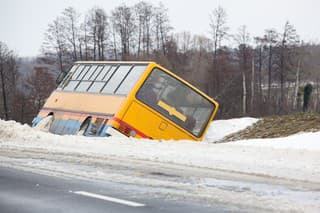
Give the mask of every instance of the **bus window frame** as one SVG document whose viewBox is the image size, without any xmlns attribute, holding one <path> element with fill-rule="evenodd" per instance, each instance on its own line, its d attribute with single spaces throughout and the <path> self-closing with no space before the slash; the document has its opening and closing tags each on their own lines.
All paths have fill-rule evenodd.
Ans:
<svg viewBox="0 0 320 213">
<path fill-rule="evenodd" d="M 103 79 L 103 81 L 106 76 L 107 78 L 107 76 L 110 71 L 112 72 L 108 79 L 105 82 L 105 84 L 101 89 L 99 93 L 99 94 L 110 95 L 114 95 L 116 94 L 108 93 L 104 93 L 102 92 L 108 84 L 111 79 L 114 75 L 117 70 L 118 70 L 120 66 L 119 64 L 115 64 L 114 66 L 112 64 L 110 67 L 110 68 L 106 74 Z M 112 71 L 111 69 L 114 67 L 115 67 Z"/>
<path fill-rule="evenodd" d="M 103 63 L 99 64 L 91 63 L 76 63 L 70 68 L 72 69 L 76 67 L 72 73 L 68 72 L 69 73 L 65 76 L 69 76 L 63 80 L 64 83 L 59 85 L 59 90 L 66 92 L 72 92 L 94 94 L 106 95 L 123 96 L 128 96 L 130 92 L 134 87 L 134 86 L 140 79 L 150 63 L 137 64 L 133 63 Z M 145 68 L 137 80 L 137 81 L 133 86 L 126 94 L 117 92 L 118 91 L 131 73 L 137 66 L 143 66 Z M 117 71 L 123 66 L 128 66 L 129 68 L 125 75 L 121 79 L 115 86 L 112 92 L 103 92 L 113 78 Z M 100 83 L 103 84 L 99 91 L 97 90 L 90 91 L 91 87 L 96 83 Z M 86 90 L 78 90 L 83 82 L 90 82 L 89 86 L 87 86 Z M 71 89 L 66 90 L 70 82 L 74 82 L 75 86 Z M 88 75 L 92 69 L 94 70 Z M 100 77 L 101 72 L 105 72 L 101 75 Z M 101 80 L 96 80 L 99 78 Z"/>
<path fill-rule="evenodd" d="M 139 88 L 135 93 L 134 95 L 135 99 L 147 106 L 156 113 L 160 115 L 165 119 L 169 121 L 180 128 L 181 128 L 190 134 L 197 138 L 201 138 L 202 137 L 207 126 L 208 126 L 211 119 L 210 119 L 214 113 L 216 109 L 216 104 L 193 88 L 186 84 L 183 80 L 176 77 L 170 73 L 169 73 L 157 66 L 152 68 L 152 69 L 145 78 L 143 82 L 139 87 Z M 161 111 L 166 109 L 159 110 L 159 108 L 148 103 L 142 100 L 138 97 L 138 94 L 140 90 L 145 84 L 148 79 L 153 72 L 153 71 L 157 69 L 166 74 L 172 78 L 183 84 L 185 86 L 189 88 L 208 101 L 213 106 L 208 117 L 202 126 L 198 134 L 197 135 L 182 125 L 175 121 L 176 120 L 171 118 L 166 114 Z M 158 103 L 157 106 L 159 106 Z"/>
<path fill-rule="evenodd" d="M 118 90 L 129 74 L 132 70 L 135 65 L 124 65 L 126 66 L 130 66 L 129 70 L 127 72 L 119 83 L 113 91 L 113 93 L 111 93 L 116 95 Z M 122 94 L 117 94 L 120 95 L 124 95 Z"/>
<path fill-rule="evenodd" d="M 149 65 L 139 65 L 135 64 L 133 65 L 132 65 L 125 77 L 122 80 L 114 92 L 115 95 L 123 95 L 127 96 L 133 89 L 136 84 L 138 83 L 139 79 L 141 79 L 146 70 L 148 66 Z M 122 88 L 124 83 L 128 82 L 127 81 L 127 79 L 133 72 L 137 72 L 140 70 L 136 71 L 137 66 L 138 67 L 143 67 L 142 71 L 139 75 L 137 79 L 134 80 L 136 80 L 133 85 L 131 85 L 130 91 L 129 89 L 126 94 L 122 93 L 119 92 L 120 88 Z M 128 86 L 129 85 L 124 85 L 124 86 Z M 131 79 L 132 81 L 132 78 Z"/>
</svg>

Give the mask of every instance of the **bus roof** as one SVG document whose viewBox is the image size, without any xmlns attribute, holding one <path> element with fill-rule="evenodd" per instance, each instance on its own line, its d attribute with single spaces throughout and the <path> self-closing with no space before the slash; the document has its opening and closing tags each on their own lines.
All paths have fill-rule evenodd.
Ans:
<svg viewBox="0 0 320 213">
<path fill-rule="evenodd" d="M 74 63 L 77 64 L 147 64 L 154 63 L 156 62 L 150 61 L 78 61 Z"/>
<path fill-rule="evenodd" d="M 153 64 L 161 67 L 161 69 L 169 73 L 176 78 L 177 78 L 184 83 L 195 90 L 203 96 L 205 97 L 216 104 L 217 106 L 218 104 L 214 99 L 210 97 L 202 91 L 193 85 L 189 82 L 180 77 L 174 73 L 165 68 L 161 65 L 153 61 L 78 61 L 73 64 L 121 64 L 125 65 L 128 64 L 133 64 L 146 65 Z"/>
</svg>

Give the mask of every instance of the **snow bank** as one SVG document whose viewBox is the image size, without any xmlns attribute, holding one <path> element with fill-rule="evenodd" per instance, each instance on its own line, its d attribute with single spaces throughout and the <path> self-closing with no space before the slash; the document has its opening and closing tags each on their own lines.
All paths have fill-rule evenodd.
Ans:
<svg viewBox="0 0 320 213">
<path fill-rule="evenodd" d="M 305 133 L 301 132 L 301 133 L 282 138 L 264 139 L 258 139 L 244 140 L 238 141 L 237 140 L 236 145 L 244 146 L 261 147 L 267 147 L 275 149 L 290 149 L 290 150 L 294 149 L 304 151 L 308 150 L 309 151 L 320 151 L 320 132 L 315 132 Z M 233 146 L 236 143 L 232 143 Z"/>
<path fill-rule="evenodd" d="M 35 154 L 39 153 L 49 158 L 56 155 L 62 161 L 67 160 L 70 155 L 75 155 L 80 157 L 97 159 L 116 158 L 123 162 L 132 163 L 131 159 L 174 164 L 205 168 L 214 170 L 231 172 L 230 174 L 239 175 L 249 174 L 274 179 L 275 183 L 288 180 L 296 182 L 298 187 L 300 183 L 311 183 L 316 186 L 320 184 L 320 132 L 310 133 L 302 133 L 288 137 L 269 139 L 260 139 L 246 140 L 227 143 L 206 143 L 186 141 L 158 141 L 111 137 L 107 138 L 97 138 L 77 136 L 62 136 L 41 132 L 26 125 L 22 125 L 13 121 L 0 121 L 0 153 L 12 151 L 16 153 L 28 151 Z M 203 193 L 214 193 L 216 199 L 226 202 L 231 201 L 237 203 L 261 202 L 261 208 L 269 207 L 274 210 L 283 209 L 294 209 L 294 211 L 308 211 L 308 208 L 316 212 L 320 207 L 318 203 L 319 197 L 318 191 L 303 192 L 282 188 L 276 184 L 271 189 L 269 184 L 254 184 L 245 182 L 215 179 L 211 178 L 203 178 L 198 188 Z M 213 122 L 212 127 L 207 137 L 212 141 L 253 124 L 258 119 L 243 118 Z M 230 193 L 224 190 L 225 187 L 239 193 Z M 203 186 L 209 186 L 208 191 L 204 191 Z M 215 133 L 214 127 L 220 130 Z M 28 162 L 33 165 L 34 161 Z M 48 166 L 45 160 L 44 165 Z M 54 163 L 53 168 L 57 168 Z"/>
<path fill-rule="evenodd" d="M 4 150 L 8 149 L 25 150 L 31 149 L 49 153 L 53 153 L 57 152 L 65 154 L 72 153 L 82 154 L 87 156 L 102 157 L 114 156 L 126 159 L 137 159 L 186 165 L 214 169 L 232 171 L 251 174 L 262 175 L 307 181 L 319 182 L 320 178 L 320 132 L 312 133 L 303 133 L 288 137 L 272 139 L 258 139 L 215 144 L 211 143 L 204 143 L 185 141 L 163 141 L 141 140 L 129 138 L 118 138 L 114 137 L 104 138 L 98 138 L 75 136 L 60 136 L 42 132 L 31 128 L 26 125 L 22 125 L 13 121 L 6 122 L 0 120 L 0 149 Z M 225 124 L 225 128 L 221 128 L 221 131 L 230 132 L 230 129 L 235 129 L 236 124 L 229 127 Z M 229 121 L 231 125 L 234 121 L 239 125 L 238 119 Z M 248 125 L 248 120 L 243 123 Z"/>
<path fill-rule="evenodd" d="M 247 117 L 243 117 L 245 118 L 240 118 L 225 120 L 214 120 L 211 124 L 209 128 L 205 138 L 204 141 L 209 142 L 217 142 L 222 139 L 228 135 L 232 134 L 247 128 L 257 122 L 259 119 Z"/>
</svg>

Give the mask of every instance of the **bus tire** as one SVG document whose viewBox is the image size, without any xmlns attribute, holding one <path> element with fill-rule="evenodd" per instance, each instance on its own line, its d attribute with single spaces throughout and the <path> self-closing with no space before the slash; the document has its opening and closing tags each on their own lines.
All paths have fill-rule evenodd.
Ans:
<svg viewBox="0 0 320 213">
<path fill-rule="evenodd" d="M 47 115 L 49 116 L 45 117 L 41 120 L 39 122 L 35 127 L 35 129 L 37 129 L 41 131 L 48 132 L 49 132 L 49 131 L 54 119 L 53 116 L 54 115 Z"/>
<path fill-rule="evenodd" d="M 81 125 L 77 133 L 78 136 L 84 136 L 87 130 L 90 125 L 91 119 L 89 118 L 90 119 L 86 119 Z"/>
</svg>

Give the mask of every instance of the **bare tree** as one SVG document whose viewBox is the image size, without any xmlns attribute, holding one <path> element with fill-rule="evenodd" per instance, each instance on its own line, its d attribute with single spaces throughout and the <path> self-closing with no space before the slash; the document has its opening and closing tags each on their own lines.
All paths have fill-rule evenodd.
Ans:
<svg viewBox="0 0 320 213">
<path fill-rule="evenodd" d="M 55 87 L 55 81 L 52 75 L 51 75 L 46 67 L 34 67 L 33 73 L 31 74 L 27 80 L 27 86 L 29 90 L 30 88 L 30 94 L 29 99 L 31 99 L 33 104 L 35 107 L 35 112 L 39 112 L 48 97 Z"/>
<path fill-rule="evenodd" d="M 192 36 L 190 32 L 185 32 L 186 31 L 176 34 L 175 35 L 179 49 L 179 53 L 180 52 L 184 54 L 191 50 L 192 44 Z M 200 41 L 203 40 L 199 37 L 201 36 L 197 36 L 197 39 L 193 41 L 196 42 L 198 42 L 203 43 Z M 199 43 L 196 45 L 198 46 Z"/>
<path fill-rule="evenodd" d="M 111 44 L 112 48 L 112 52 L 114 56 L 114 60 L 118 60 L 118 47 L 117 42 L 118 44 L 117 39 L 117 28 L 116 23 L 112 21 L 111 24 L 111 30 L 112 42 Z"/>
<path fill-rule="evenodd" d="M 268 66 L 267 64 L 268 70 L 268 101 L 270 101 L 271 95 L 272 74 L 273 70 L 274 58 L 273 60 L 274 51 L 274 47 L 278 41 L 278 38 L 279 36 L 275 29 L 267 29 L 265 32 L 264 39 L 266 46 L 267 44 L 268 54 Z"/>
<path fill-rule="evenodd" d="M 7 45 L 2 42 L 0 42 L 0 75 L 1 93 L 2 97 L 3 113 L 3 118 L 7 121 L 10 117 L 10 99 L 15 93 L 17 80 L 18 76 L 16 58 L 15 54 L 10 50 L 8 49 Z"/>
<path fill-rule="evenodd" d="M 76 61 L 78 58 L 78 54 L 79 54 L 77 49 L 78 45 L 79 37 L 79 23 L 78 25 L 80 15 L 79 14 L 73 7 L 68 7 L 63 11 L 62 16 L 63 25 L 65 29 L 64 33 L 66 34 L 64 35 L 71 47 L 70 49 L 71 49 L 73 61 Z"/>
<path fill-rule="evenodd" d="M 306 83 L 307 82 L 313 82 L 314 88 L 313 98 L 314 106 L 314 111 L 319 112 L 320 112 L 320 65 L 319 61 L 320 55 L 320 45 L 316 43 L 307 43 L 301 42 L 300 46 L 302 46 L 298 49 L 303 49 L 302 51 L 298 51 L 301 59 L 301 63 L 299 79 L 300 83 L 299 85 L 300 87 Z M 297 110 L 301 109 L 300 105 L 301 103 L 301 96 L 297 96 Z M 301 94 L 301 91 L 299 91 L 298 94 Z"/>
<path fill-rule="evenodd" d="M 98 59 L 100 60 L 104 60 L 105 58 L 105 52 L 108 35 L 107 26 L 108 28 L 108 18 L 105 12 L 101 8 L 96 10 L 96 19 L 95 19 L 97 27 L 97 36 L 96 36 L 98 51 Z"/>
<path fill-rule="evenodd" d="M 296 46 L 299 41 L 299 39 L 295 29 L 294 28 L 289 22 L 286 22 L 284 28 L 279 45 L 279 64 L 280 86 L 280 113 L 284 113 L 285 101 L 285 94 L 284 87 L 287 80 L 288 71 L 289 71 L 291 64 L 291 59 L 293 51 L 292 50 L 297 47 Z"/>
<path fill-rule="evenodd" d="M 250 66 L 249 64 L 250 62 L 249 58 L 250 56 L 250 49 L 249 45 L 250 37 L 248 32 L 247 31 L 246 26 L 240 26 L 238 34 L 235 35 L 235 39 L 237 42 L 239 46 L 239 51 L 238 55 L 239 59 L 240 69 L 242 73 L 242 114 L 246 116 L 247 110 L 247 82 L 247 73 Z"/>
<path fill-rule="evenodd" d="M 50 58 L 55 58 L 56 56 L 56 60 L 55 60 L 58 65 L 60 72 L 65 72 L 66 63 L 68 66 L 70 63 L 70 61 L 66 53 L 68 52 L 67 49 L 67 42 L 65 38 L 65 35 L 63 21 L 61 17 L 57 17 L 53 22 L 53 23 L 49 24 L 48 28 L 45 34 L 45 38 L 42 47 L 42 52 L 47 56 Z"/>
<path fill-rule="evenodd" d="M 250 108 L 252 113 L 254 110 L 254 105 L 255 89 L 255 80 L 256 76 L 255 71 L 255 57 L 253 56 L 252 55 L 251 71 L 252 71 L 251 74 L 251 89 Z"/>
<path fill-rule="evenodd" d="M 208 91 L 207 87 L 210 82 L 210 75 L 211 73 L 207 71 L 210 69 L 211 63 L 212 53 L 211 55 L 212 44 L 211 39 L 207 38 L 208 37 L 196 35 L 190 38 L 188 34 L 183 34 L 183 41 L 180 48 L 186 54 L 190 55 L 186 61 L 186 65 L 190 70 L 190 74 L 184 76 L 188 76 L 190 80 L 189 81 L 196 85 L 204 91 Z"/>
<path fill-rule="evenodd" d="M 300 83 L 300 79 L 301 65 L 301 58 L 300 60 L 299 58 L 298 63 L 296 71 L 296 76 L 295 85 L 294 92 L 293 105 L 293 109 L 296 109 L 297 107 L 297 102 L 299 87 Z"/>
<path fill-rule="evenodd" d="M 87 14 L 84 19 L 84 21 L 80 26 L 79 44 L 79 49 L 80 59 L 83 60 L 89 60 L 89 45 L 90 39 L 88 33 L 89 35 L 89 31 L 88 20 L 89 18 Z"/>
<path fill-rule="evenodd" d="M 32 119 L 33 119 L 37 112 L 37 111 L 34 110 L 32 106 L 33 104 L 28 95 L 28 94 L 23 91 L 19 90 L 18 89 L 14 95 L 13 102 L 12 106 L 14 113 L 12 113 L 12 119 L 18 121 L 22 123 L 31 123 Z"/>
<path fill-rule="evenodd" d="M 210 15 L 210 25 L 213 42 L 213 71 L 212 76 L 213 74 L 213 80 L 215 91 L 218 95 L 220 91 L 220 72 L 217 59 L 218 59 L 218 50 L 221 46 L 223 39 L 227 38 L 227 33 L 229 29 L 227 26 L 227 15 L 225 11 L 222 7 L 219 6 L 219 7 L 214 10 Z"/>
<path fill-rule="evenodd" d="M 253 39 L 255 39 L 257 55 L 257 60 L 256 60 L 258 64 L 257 66 L 258 68 L 257 74 L 258 88 L 258 98 L 259 110 L 261 114 L 261 109 L 263 96 L 262 87 L 262 77 L 263 57 L 263 48 L 265 44 L 265 39 L 261 37 L 256 37 Z"/>
<path fill-rule="evenodd" d="M 167 44 L 169 41 L 169 34 L 172 29 L 173 29 L 170 24 L 168 14 L 168 10 L 160 1 L 159 6 L 155 7 L 154 20 L 153 18 L 154 25 L 153 23 L 154 29 L 154 34 L 156 45 L 156 50 L 160 50 L 165 57 L 167 50 Z"/>
<path fill-rule="evenodd" d="M 152 18 L 154 14 L 153 13 L 154 10 L 153 5 L 147 2 L 143 1 L 142 1 L 134 5 L 134 9 L 136 18 L 137 26 L 137 53 L 139 57 L 141 53 L 141 49 L 143 48 L 143 50 L 147 55 L 147 57 L 150 53 L 152 45 L 151 31 L 152 25 Z"/>
<path fill-rule="evenodd" d="M 82 25 L 83 27 L 83 32 L 86 43 L 85 44 L 86 50 L 90 50 L 88 46 L 92 46 L 91 47 L 92 56 L 93 60 L 103 60 L 106 58 L 105 55 L 107 44 L 108 37 L 109 33 L 108 28 L 109 24 L 108 21 L 108 17 L 105 12 L 102 8 L 94 7 L 96 8 L 91 9 L 88 13 L 85 20 L 86 22 Z"/>
<path fill-rule="evenodd" d="M 131 42 L 133 39 L 134 32 L 136 29 L 134 16 L 131 8 L 126 6 L 127 5 L 124 5 L 117 7 L 112 11 L 111 20 L 113 24 L 115 31 L 120 38 L 121 50 L 122 60 L 125 60 L 129 58 L 130 52 Z"/>
</svg>

